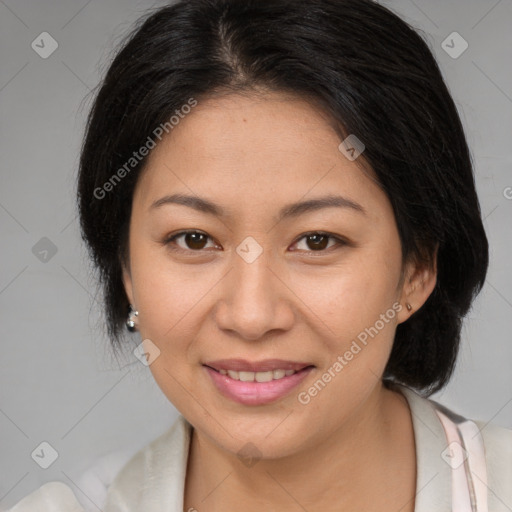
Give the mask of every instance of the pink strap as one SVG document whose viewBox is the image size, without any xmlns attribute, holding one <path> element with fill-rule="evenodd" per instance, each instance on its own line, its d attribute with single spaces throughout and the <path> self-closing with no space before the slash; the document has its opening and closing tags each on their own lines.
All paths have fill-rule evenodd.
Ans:
<svg viewBox="0 0 512 512">
<path fill-rule="evenodd" d="M 472 489 L 476 505 L 475 510 L 478 512 L 488 512 L 488 498 L 487 493 L 488 489 L 487 480 L 487 469 L 484 444 L 480 430 L 474 422 L 467 421 L 457 426 L 462 436 L 468 455 L 467 461 L 469 468 L 470 489 Z"/>
<path fill-rule="evenodd" d="M 443 457 L 452 468 L 452 512 L 488 512 L 487 495 L 487 477 L 485 451 L 482 437 L 478 428 L 471 420 L 465 420 L 458 424 L 442 412 L 436 409 L 438 415 L 445 430 L 448 443 L 448 447 L 443 453 Z"/>
</svg>

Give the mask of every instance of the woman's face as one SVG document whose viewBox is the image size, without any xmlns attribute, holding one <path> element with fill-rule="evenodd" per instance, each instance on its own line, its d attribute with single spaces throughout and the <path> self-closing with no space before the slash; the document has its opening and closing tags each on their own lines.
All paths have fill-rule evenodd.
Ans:
<svg viewBox="0 0 512 512">
<path fill-rule="evenodd" d="M 273 93 L 264 98 L 233 95 L 198 103 L 151 153 L 135 190 L 129 235 L 130 268 L 123 274 L 128 297 L 138 311 L 138 327 L 151 361 L 150 368 L 164 394 L 198 431 L 234 454 L 251 442 L 264 457 L 273 458 L 296 453 L 321 441 L 354 418 L 380 387 L 380 380 L 391 350 L 396 326 L 410 315 L 405 306 L 408 278 L 404 290 L 400 285 L 401 247 L 390 201 L 370 176 L 338 149 L 340 139 L 319 112 L 307 102 Z M 264 382 L 241 382 L 210 368 L 206 364 L 230 371 L 261 369 L 253 377 Z M 236 358 L 257 365 L 265 360 L 283 360 L 266 366 L 237 366 Z M 294 366 L 307 369 L 283 377 L 283 371 Z M 198 231 L 197 235 L 182 235 L 169 242 L 170 237 L 186 230 Z M 330 207 L 314 202 L 329 195 L 333 200 Z M 189 199 L 180 203 L 168 199 L 175 194 Z M 242 372 L 242 380 L 253 376 Z"/>
</svg>

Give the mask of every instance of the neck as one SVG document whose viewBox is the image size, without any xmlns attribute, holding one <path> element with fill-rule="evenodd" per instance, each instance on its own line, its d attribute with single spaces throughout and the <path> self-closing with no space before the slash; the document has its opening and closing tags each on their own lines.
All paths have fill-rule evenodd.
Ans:
<svg viewBox="0 0 512 512">
<path fill-rule="evenodd" d="M 282 511 L 295 510 L 300 506 L 307 510 L 358 510 L 373 511 L 400 510 L 404 512 L 413 512 L 416 477 L 416 466 L 413 428 L 409 409 L 404 396 L 379 385 L 351 419 L 314 447 L 280 459 L 262 459 L 250 467 L 244 466 L 236 455 L 225 451 L 194 429 L 191 441 L 185 493 L 185 510 L 206 508 L 210 511 L 242 509 L 247 512 L 260 511 L 271 507 Z"/>
</svg>

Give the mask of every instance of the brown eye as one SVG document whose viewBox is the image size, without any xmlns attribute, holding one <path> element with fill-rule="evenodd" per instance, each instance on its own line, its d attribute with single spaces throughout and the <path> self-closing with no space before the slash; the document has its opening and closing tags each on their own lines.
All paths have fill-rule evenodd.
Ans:
<svg viewBox="0 0 512 512">
<path fill-rule="evenodd" d="M 189 233 L 184 236 L 184 240 L 187 246 L 190 248 L 199 250 L 204 248 L 205 243 L 207 236 L 201 233 Z"/>
<path fill-rule="evenodd" d="M 309 233 L 301 237 L 298 241 L 305 240 L 305 248 L 299 249 L 311 252 L 321 252 L 328 248 L 333 247 L 331 246 L 336 244 L 336 241 L 338 245 L 343 245 L 346 243 L 339 238 L 329 234 L 318 232 L 313 233 Z M 329 244 L 329 240 L 333 240 L 335 243 L 330 245 Z"/>
<path fill-rule="evenodd" d="M 326 248 L 328 244 L 329 237 L 325 235 L 321 235 L 317 234 L 319 235 L 309 235 L 306 237 L 308 246 L 309 247 L 313 250 L 322 250 Z"/>
</svg>

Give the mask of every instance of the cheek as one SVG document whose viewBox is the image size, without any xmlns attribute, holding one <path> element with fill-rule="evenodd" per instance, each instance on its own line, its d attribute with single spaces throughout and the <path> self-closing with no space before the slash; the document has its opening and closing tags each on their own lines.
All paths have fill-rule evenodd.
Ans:
<svg viewBox="0 0 512 512">
<path fill-rule="evenodd" d="M 141 339 L 149 339 L 156 347 L 159 353 L 149 367 L 155 381 L 169 401 L 181 412 L 186 411 L 191 405 L 186 403 L 190 396 L 184 389 L 193 389 L 193 383 L 187 370 L 195 335 L 194 327 L 200 301 L 212 286 L 208 281 L 208 276 L 199 280 L 196 272 L 188 270 L 185 272 L 174 263 L 160 250 L 141 244 L 132 253 L 132 273 L 139 317 L 140 333 Z"/>
<path fill-rule="evenodd" d="M 155 249 L 148 244 L 140 244 L 133 252 L 131 260 L 134 288 L 142 334 L 154 340 L 157 345 L 163 343 L 170 337 L 174 338 L 194 314 L 195 307 L 212 287 L 214 283 L 211 273 L 205 272 L 204 267 L 189 265 L 184 272 L 184 266 L 172 261 L 162 248 Z"/>
<path fill-rule="evenodd" d="M 374 246 L 360 251 L 352 258 L 348 258 L 340 268 L 323 279 L 321 287 L 312 287 L 313 279 L 308 285 L 315 292 L 309 295 L 311 307 L 329 329 L 324 341 L 325 358 L 323 371 L 328 373 L 320 377 L 319 388 L 326 382 L 331 391 L 319 393 L 319 401 L 315 398 L 316 406 L 334 407 L 341 396 L 345 400 L 358 400 L 371 390 L 382 373 L 389 357 L 394 338 L 398 312 L 402 308 L 398 302 L 396 287 L 399 279 L 401 258 L 400 245 L 388 244 L 386 248 Z"/>
<path fill-rule="evenodd" d="M 398 282 L 400 269 L 400 255 L 392 248 L 385 252 L 369 247 L 346 258 L 339 266 L 331 267 L 323 273 L 319 272 L 298 272 L 289 277 L 295 293 L 317 317 L 320 327 L 322 323 L 328 337 L 334 336 L 345 341 L 357 335 L 361 330 L 374 324 L 397 300 L 396 286 Z"/>
</svg>

